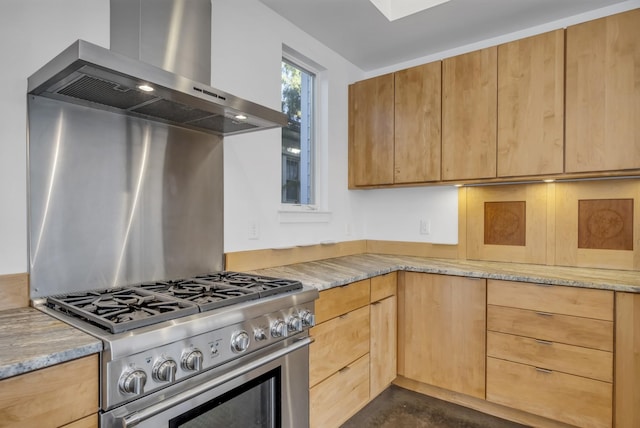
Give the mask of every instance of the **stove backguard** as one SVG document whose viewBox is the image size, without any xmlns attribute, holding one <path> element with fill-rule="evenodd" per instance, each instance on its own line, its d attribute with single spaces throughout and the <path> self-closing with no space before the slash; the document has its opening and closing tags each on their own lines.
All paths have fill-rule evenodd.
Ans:
<svg viewBox="0 0 640 428">
<path fill-rule="evenodd" d="M 29 128 L 28 147 L 29 250 L 31 298 L 124 285 L 145 281 L 186 277 L 224 269 L 223 238 L 223 144 L 222 137 L 101 110 L 97 110 L 30 95 L 28 99 Z"/>
</svg>

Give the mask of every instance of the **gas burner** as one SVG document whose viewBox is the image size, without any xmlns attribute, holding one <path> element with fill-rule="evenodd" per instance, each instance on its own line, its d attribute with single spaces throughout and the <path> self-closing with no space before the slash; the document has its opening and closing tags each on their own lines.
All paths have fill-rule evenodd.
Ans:
<svg viewBox="0 0 640 428">
<path fill-rule="evenodd" d="M 231 285 L 255 292 L 259 293 L 260 297 L 267 297 L 276 294 L 297 290 L 302 288 L 302 284 L 298 281 L 294 280 L 280 279 L 269 277 L 227 271 L 225 272 L 197 276 L 193 279 L 200 281 L 225 283 Z"/>
<path fill-rule="evenodd" d="M 250 300 L 257 299 L 260 297 L 259 293 L 249 289 L 236 287 L 225 283 L 212 283 L 196 279 L 149 283 L 145 283 L 135 286 L 137 287 L 156 292 L 169 295 L 174 298 L 179 299 L 186 300 L 197 304 L 202 312 Z"/>
<path fill-rule="evenodd" d="M 80 317 L 109 330 L 113 333 L 118 333 L 132 329 L 200 312 L 198 308 L 194 303 L 174 299 L 143 290 L 131 288 L 112 288 L 114 289 L 98 290 L 47 298 L 47 305 L 60 311 Z"/>
</svg>

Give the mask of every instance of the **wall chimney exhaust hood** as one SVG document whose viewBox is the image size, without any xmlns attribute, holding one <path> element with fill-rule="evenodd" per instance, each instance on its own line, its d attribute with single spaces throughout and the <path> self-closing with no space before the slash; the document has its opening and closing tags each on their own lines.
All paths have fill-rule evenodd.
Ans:
<svg viewBox="0 0 640 428">
<path fill-rule="evenodd" d="M 28 93 L 95 108 L 108 110 L 220 135 L 230 135 L 270 128 L 286 126 L 286 116 L 280 112 L 239 98 L 209 86 L 84 41 L 78 40 L 35 73 L 28 80 Z"/>
</svg>

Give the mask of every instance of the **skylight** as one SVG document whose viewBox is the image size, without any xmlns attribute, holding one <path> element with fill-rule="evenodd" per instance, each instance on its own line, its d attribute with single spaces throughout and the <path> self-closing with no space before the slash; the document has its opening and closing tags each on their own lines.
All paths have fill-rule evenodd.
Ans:
<svg viewBox="0 0 640 428">
<path fill-rule="evenodd" d="M 390 22 L 436 6 L 451 0 L 370 0 Z"/>
</svg>

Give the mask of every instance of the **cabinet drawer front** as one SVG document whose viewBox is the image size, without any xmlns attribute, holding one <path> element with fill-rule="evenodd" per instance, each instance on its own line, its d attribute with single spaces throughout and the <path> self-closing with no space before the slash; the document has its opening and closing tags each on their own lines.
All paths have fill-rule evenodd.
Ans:
<svg viewBox="0 0 640 428">
<path fill-rule="evenodd" d="M 530 365 L 607 382 L 613 382 L 613 353 L 587 348 L 559 343 L 545 341 L 519 336 L 494 332 L 489 331 L 487 335 L 487 356 Z"/>
<path fill-rule="evenodd" d="M 370 318 L 369 305 L 313 327 L 309 333 L 315 340 L 310 346 L 310 370 L 309 379 L 311 387 L 369 352 L 370 338 Z"/>
<path fill-rule="evenodd" d="M 506 333 L 555 342 L 608 351 L 613 351 L 613 322 L 526 310 L 498 306 L 488 305 L 487 320 L 487 330 Z"/>
<path fill-rule="evenodd" d="M 493 402 L 584 428 L 601 427 L 611 427 L 612 421 L 612 384 L 557 372 L 545 372 L 530 366 L 492 358 L 487 358 L 487 400 Z"/>
<path fill-rule="evenodd" d="M 310 389 L 310 428 L 337 428 L 365 405 L 369 399 L 369 355 L 367 354 L 319 384 Z"/>
<path fill-rule="evenodd" d="M 315 315 L 317 324 L 344 314 L 353 310 L 369 304 L 370 296 L 370 279 L 356 282 L 341 287 L 337 287 L 320 292 L 320 297 L 315 303 Z"/>
<path fill-rule="evenodd" d="M 488 280 L 488 291 L 487 300 L 489 304 L 539 311 L 590 318 L 613 321 L 613 299 L 614 295 L 612 291 L 604 290 L 587 289 L 575 287 L 559 286 L 548 286 L 512 281 Z"/>
<path fill-rule="evenodd" d="M 397 275 L 396 271 L 391 273 L 371 278 L 371 294 L 370 301 L 375 302 L 396 294 L 397 286 Z"/>
</svg>

